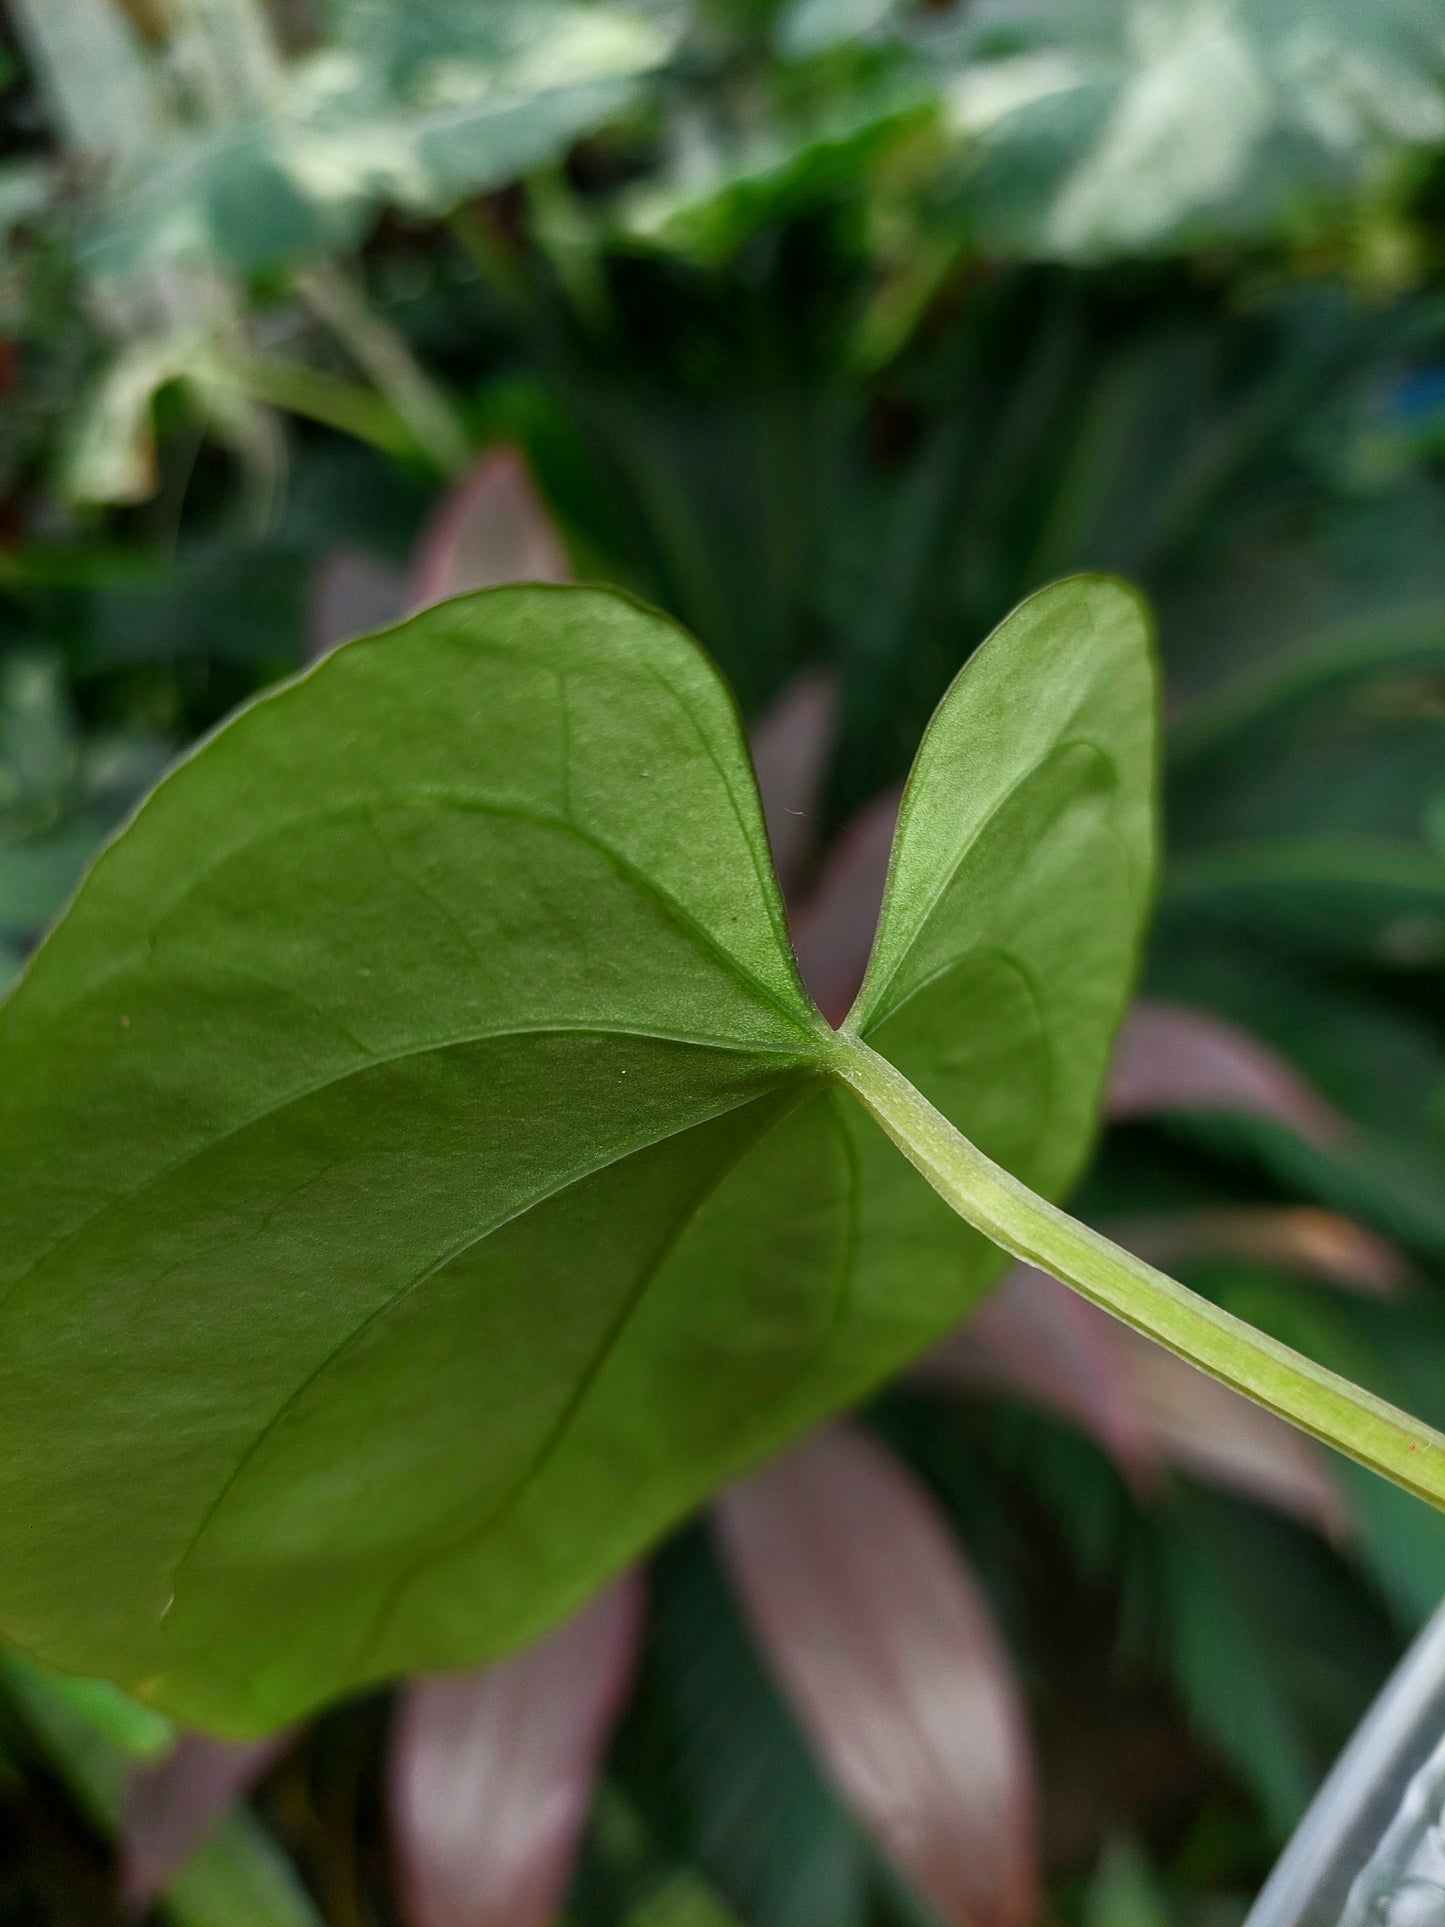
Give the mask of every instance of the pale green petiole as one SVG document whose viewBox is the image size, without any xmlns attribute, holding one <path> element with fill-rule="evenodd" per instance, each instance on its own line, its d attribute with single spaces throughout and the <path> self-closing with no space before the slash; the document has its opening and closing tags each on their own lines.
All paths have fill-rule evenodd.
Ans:
<svg viewBox="0 0 1445 1927">
<path fill-rule="evenodd" d="M 1445 1436 L 1321 1367 L 1189 1290 L 1034 1194 L 974 1146 L 889 1062 L 853 1035 L 841 1033 L 831 1065 L 909 1160 L 959 1215 L 1007 1252 L 1046 1271 L 1129 1325 L 1301 1429 L 1440 1508 L 1445 1508 Z"/>
</svg>

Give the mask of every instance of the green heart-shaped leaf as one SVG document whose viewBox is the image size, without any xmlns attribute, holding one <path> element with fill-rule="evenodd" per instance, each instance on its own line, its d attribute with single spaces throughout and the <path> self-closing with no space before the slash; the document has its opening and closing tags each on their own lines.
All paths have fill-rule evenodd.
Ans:
<svg viewBox="0 0 1445 1927">
<path fill-rule="evenodd" d="M 273 1726 L 356 1684 L 405 1670 L 461 1665 L 519 1644 L 562 1616 L 709 1492 L 883 1378 L 958 1319 L 1001 1268 L 1001 1253 L 951 1213 L 831 1070 L 843 1047 L 799 985 L 738 718 L 719 678 L 689 639 L 663 619 L 602 591 L 523 587 L 458 600 L 347 648 L 241 714 L 168 778 L 100 862 L 0 1016 L 0 1627 L 54 1665 L 109 1676 L 186 1717 L 237 1733 Z M 974 657 L 938 710 L 906 796 L 875 959 L 849 1029 L 898 1066 L 970 1138 L 1033 1188 L 1057 1195 L 1085 1153 L 1151 890 L 1155 681 L 1144 615 L 1117 584 L 1082 578 L 1035 596 Z"/>
</svg>

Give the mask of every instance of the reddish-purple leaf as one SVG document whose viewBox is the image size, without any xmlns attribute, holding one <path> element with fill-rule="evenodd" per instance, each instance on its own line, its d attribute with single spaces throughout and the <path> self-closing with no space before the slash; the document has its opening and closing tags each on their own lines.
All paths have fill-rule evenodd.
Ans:
<svg viewBox="0 0 1445 1927">
<path fill-rule="evenodd" d="M 1140 1001 L 1125 1019 L 1116 1048 L 1108 1100 L 1109 1114 L 1118 1120 L 1192 1111 L 1223 1111 L 1266 1116 L 1286 1125 L 1316 1144 L 1333 1147 L 1345 1133 L 1344 1121 L 1277 1051 L 1247 1031 L 1211 1014 L 1176 1003 Z"/>
<path fill-rule="evenodd" d="M 409 606 L 416 610 L 459 593 L 515 582 L 567 582 L 571 576 L 570 564 L 556 527 L 531 478 L 524 457 L 517 449 L 505 448 L 492 451 L 448 492 L 424 533 L 418 547 L 408 597 Z"/>
<path fill-rule="evenodd" d="M 752 736 L 752 753 L 777 874 L 785 895 L 791 898 L 806 870 L 817 842 L 817 822 L 822 788 L 833 739 L 836 710 L 836 684 L 831 676 L 817 671 L 797 678 L 762 718 Z"/>
<path fill-rule="evenodd" d="M 859 813 L 833 846 L 824 864 L 817 887 L 794 922 L 794 946 L 803 980 L 823 1013 L 835 1025 L 844 1019 L 863 981 L 881 907 L 900 799 L 898 792 L 889 792 Z"/>
<path fill-rule="evenodd" d="M 1291 1515 L 1337 1544 L 1348 1538 L 1352 1523 L 1345 1499 L 1323 1451 L 1313 1440 L 1143 1336 L 1121 1327 L 1119 1336 L 1130 1356 L 1135 1388 L 1174 1466 L 1196 1478 Z"/>
<path fill-rule="evenodd" d="M 910 1473 L 887 1451 L 854 1429 L 837 1428 L 816 1437 L 720 1501 L 717 1514 L 727 1561 L 764 1655 L 840 1793 L 923 1897 L 957 1927 L 1021 1927 L 1033 1917 L 1037 1899 L 1034 1779 L 1020 1691 L 1005 1647 L 956 1540 Z"/>
<path fill-rule="evenodd" d="M 1053 1278 L 1029 1266 L 1016 1265 L 960 1328 L 921 1361 L 914 1374 L 922 1382 L 1018 1394 L 1061 1416 L 1099 1444 L 1131 1483 L 1142 1488 L 1158 1478 L 1163 1445 L 1136 1389 L 1117 1323 Z"/>
<path fill-rule="evenodd" d="M 360 550 L 345 547 L 336 549 L 323 559 L 313 580 L 308 625 L 308 654 L 315 660 L 350 639 L 383 628 L 399 620 L 405 609 L 406 587 L 402 575 Z"/>
<path fill-rule="evenodd" d="M 422 1680 L 407 1689 L 400 1712 L 390 1766 L 390 1812 L 409 1927 L 547 1927 L 564 1893 L 590 1802 L 597 1765 L 631 1680 L 642 1621 L 642 1582 L 630 1574 L 604 1592 L 560 1631 L 511 1660 L 483 1669 Z"/>
<path fill-rule="evenodd" d="M 1111 1227 L 1111 1235 L 1145 1260 L 1167 1270 L 1188 1259 L 1218 1255 L 1241 1258 L 1298 1273 L 1347 1290 L 1379 1297 L 1394 1297 L 1414 1276 L 1407 1260 L 1381 1237 L 1337 1213 L 1309 1206 L 1220 1206 L 1207 1207 Z"/>
<path fill-rule="evenodd" d="M 192 1732 L 182 1734 L 165 1758 L 135 1771 L 130 1782 L 119 1841 L 122 1893 L 126 1907 L 140 1915 L 160 1897 L 230 1809 L 258 1783 L 289 1744 L 291 1736 L 285 1733 L 260 1742 L 237 1744 Z"/>
<path fill-rule="evenodd" d="M 1029 1266 L 1015 1266 L 967 1322 L 915 1367 L 917 1382 L 1017 1393 L 1065 1419 L 1098 1443 L 1137 1486 L 1166 1466 L 1292 1515 L 1336 1542 L 1348 1535 L 1350 1523 L 1344 1499 L 1323 1452 L 1313 1441 Z"/>
</svg>

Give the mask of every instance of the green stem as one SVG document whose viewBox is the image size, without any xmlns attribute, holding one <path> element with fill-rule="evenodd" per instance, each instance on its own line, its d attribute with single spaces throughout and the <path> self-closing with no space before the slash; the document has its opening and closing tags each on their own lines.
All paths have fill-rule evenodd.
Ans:
<svg viewBox="0 0 1445 1927">
<path fill-rule="evenodd" d="M 423 454 L 409 425 L 382 395 L 308 365 L 275 356 L 252 356 L 240 365 L 239 378 L 247 393 L 256 400 L 340 431 L 405 460 Z"/>
<path fill-rule="evenodd" d="M 496 233 L 484 210 L 476 204 L 465 204 L 448 215 L 446 224 L 484 283 L 491 289 L 515 312 L 521 311 L 525 291 L 523 277 L 508 251 L 506 244 Z"/>
<path fill-rule="evenodd" d="M 419 446 L 443 473 L 455 473 L 466 461 L 469 443 L 452 404 L 416 360 L 404 339 L 370 308 L 363 293 L 332 263 L 319 263 L 296 276 L 295 288 L 316 316 L 324 322 L 410 428 Z"/>
<path fill-rule="evenodd" d="M 894 1066 L 854 1036 L 840 1034 L 831 1066 L 905 1155 L 958 1215 L 1013 1256 L 1043 1269 L 1119 1319 L 1306 1432 L 1445 1510 L 1445 1437 L 1233 1316 L 1042 1200 L 963 1137 Z"/>
</svg>

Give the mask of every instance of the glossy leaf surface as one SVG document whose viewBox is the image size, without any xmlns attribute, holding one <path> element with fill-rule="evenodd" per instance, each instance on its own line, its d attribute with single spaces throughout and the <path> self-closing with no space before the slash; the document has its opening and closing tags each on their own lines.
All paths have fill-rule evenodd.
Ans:
<svg viewBox="0 0 1445 1927">
<path fill-rule="evenodd" d="M 845 1092 L 823 1082 L 837 1043 L 797 981 L 748 758 L 727 692 L 690 640 L 662 619 L 602 592 L 528 587 L 456 601 L 346 649 L 243 713 L 165 782 L 93 874 L 0 1017 L 0 1136 L 7 1222 L 0 1281 L 0 1626 L 51 1661 L 107 1676 L 205 1726 L 258 1733 L 362 1681 L 498 1656 L 555 1624 L 695 1502 L 876 1382 L 953 1324 L 1002 1266 L 995 1247 L 960 1223 Z M 941 707 L 905 800 L 882 935 L 861 1012 L 868 1033 L 972 1139 L 1031 1185 L 1056 1194 L 1084 1155 L 1149 888 L 1153 670 L 1138 604 L 1113 584 L 1083 579 L 1035 597 L 974 659 Z"/>
<path fill-rule="evenodd" d="M 942 1921 L 969 1927 L 1023 1927 L 1037 1908 L 1033 1771 L 1022 1703 L 1012 1665 L 987 1603 L 955 1540 L 911 1475 L 890 1454 L 857 1431 L 837 1429 L 817 1437 L 724 1498 L 717 1512 L 728 1564 L 766 1659 L 836 1786 Z"/>
<path fill-rule="evenodd" d="M 411 1685 L 403 1701 L 390 1766 L 390 1810 L 410 1927 L 548 1927 L 567 1889 L 579 1838 L 591 1804 L 598 1762 L 632 1678 L 644 1604 L 641 1582 L 630 1574 L 590 1603 L 575 1619 L 526 1652 L 488 1668 L 430 1678 Z"/>
</svg>

